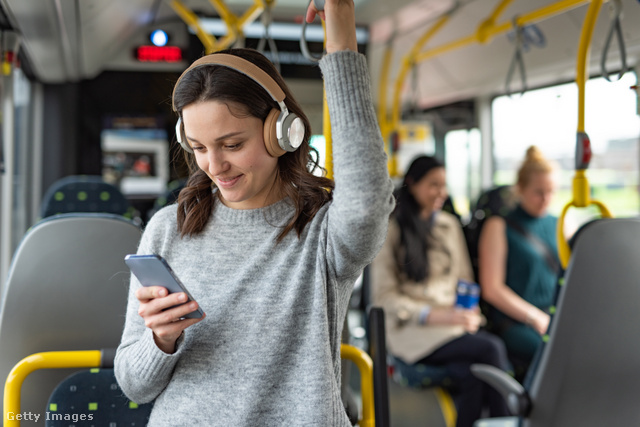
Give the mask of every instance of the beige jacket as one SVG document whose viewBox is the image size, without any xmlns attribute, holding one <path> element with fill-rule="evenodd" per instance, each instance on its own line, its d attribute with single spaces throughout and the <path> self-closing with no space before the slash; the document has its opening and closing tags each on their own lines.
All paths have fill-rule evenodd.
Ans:
<svg viewBox="0 0 640 427">
<path fill-rule="evenodd" d="M 380 306 L 385 310 L 386 340 L 390 353 L 409 363 L 414 363 L 423 358 L 445 343 L 464 334 L 463 326 L 433 326 L 419 324 L 419 313 L 425 305 L 432 307 L 447 307 L 455 304 L 457 279 L 473 280 L 471 265 L 461 226 L 453 215 L 441 211 L 436 214 L 428 256 L 430 272 L 429 277 L 419 284 L 409 279 L 399 266 L 404 258 L 403 251 L 400 245 L 400 229 L 395 219 L 391 219 L 386 242 L 372 264 L 371 273 L 372 297 L 374 306 Z"/>
</svg>

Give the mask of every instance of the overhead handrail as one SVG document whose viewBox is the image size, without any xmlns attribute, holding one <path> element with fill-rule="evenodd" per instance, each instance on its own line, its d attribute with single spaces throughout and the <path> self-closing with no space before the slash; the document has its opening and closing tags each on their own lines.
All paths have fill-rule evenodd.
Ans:
<svg viewBox="0 0 640 427">
<path fill-rule="evenodd" d="M 502 23 L 487 27 L 482 25 L 473 34 L 420 53 L 416 59 L 420 62 L 442 54 L 477 42 L 482 43 L 488 42 L 492 37 L 509 31 L 513 25 L 511 21 L 507 21 Z M 562 0 L 557 2 L 521 15 L 517 19 L 517 24 L 523 26 L 529 23 L 536 22 L 546 19 L 575 8 L 590 2 L 590 0 Z"/>
<path fill-rule="evenodd" d="M 379 109 L 378 113 L 382 136 L 385 142 L 385 148 L 389 157 L 388 164 L 388 170 L 391 177 L 398 176 L 397 165 L 397 157 L 394 151 L 394 141 L 397 136 L 397 131 L 399 127 L 400 117 L 400 95 L 405 80 L 408 73 L 415 61 L 415 56 L 424 45 L 439 31 L 446 25 L 459 6 L 459 2 L 456 0 L 454 6 L 437 19 L 437 20 L 419 39 L 410 51 L 402 58 L 399 73 L 394 85 L 394 96 L 392 102 L 391 116 L 390 120 L 388 119 L 386 97 L 387 83 L 391 61 L 393 36 L 387 43 L 383 62 L 379 87 Z"/>
<path fill-rule="evenodd" d="M 590 188 L 586 174 L 591 157 L 591 147 L 589 138 L 585 130 L 585 96 L 586 82 L 588 75 L 588 55 L 593 32 L 603 0 L 592 0 L 583 23 L 578 51 L 576 70 L 576 83 L 578 87 L 578 118 L 575 166 L 576 170 L 572 185 L 573 199 L 565 205 L 558 220 L 557 235 L 556 235 L 559 257 L 563 268 L 567 268 L 571 255 L 571 251 L 568 243 L 564 235 L 564 221 L 569 208 L 573 206 L 578 208 L 582 208 L 594 205 L 599 209 L 602 216 L 606 218 L 611 218 L 612 214 L 604 204 L 590 198 Z"/>
<path fill-rule="evenodd" d="M 391 108 L 390 121 L 386 120 L 387 116 L 386 112 L 387 104 L 381 102 L 378 115 L 381 123 L 385 123 L 383 136 L 387 141 L 391 132 L 399 127 L 400 115 L 401 95 L 410 65 L 424 61 L 444 53 L 455 50 L 473 43 L 488 43 L 494 36 L 509 31 L 513 26 L 513 22 L 509 21 L 498 24 L 496 22 L 499 16 L 510 4 L 513 0 L 502 0 L 487 18 L 479 24 L 474 33 L 460 39 L 421 52 L 422 47 L 448 22 L 450 17 L 460 5 L 458 1 L 451 10 L 441 16 L 424 34 L 415 44 L 411 50 L 402 60 L 400 70 L 394 84 L 394 89 Z M 530 23 L 537 22 L 570 10 L 589 2 L 591 0 L 562 0 L 519 16 L 516 21 L 519 26 L 525 26 Z M 381 99 L 386 99 L 386 80 L 380 79 L 380 89 Z M 385 59 L 381 76 L 386 76 L 390 61 L 385 53 Z M 397 173 L 391 158 L 389 172 L 393 177 Z"/>
<path fill-rule="evenodd" d="M 254 0 L 254 4 L 241 16 L 239 17 L 230 11 L 223 1 L 219 0 L 209 0 L 224 22 L 229 33 L 219 40 L 214 36 L 206 32 L 200 23 L 199 17 L 180 0 L 168 0 L 171 7 L 186 24 L 191 28 L 202 43 L 205 49 L 205 55 L 231 47 L 236 42 L 244 38 L 244 27 L 256 20 L 264 10 L 266 3 L 262 0 Z"/>
<path fill-rule="evenodd" d="M 604 45 L 601 57 L 601 69 L 603 77 L 608 81 L 611 81 L 608 70 L 606 68 L 606 61 L 614 32 L 615 32 L 620 52 L 621 65 L 621 69 L 618 74 L 618 81 L 625 74 L 628 69 L 625 44 L 621 27 L 622 9 L 622 0 L 610 0 L 609 5 L 609 12 L 611 20 L 610 25 Z"/>
</svg>

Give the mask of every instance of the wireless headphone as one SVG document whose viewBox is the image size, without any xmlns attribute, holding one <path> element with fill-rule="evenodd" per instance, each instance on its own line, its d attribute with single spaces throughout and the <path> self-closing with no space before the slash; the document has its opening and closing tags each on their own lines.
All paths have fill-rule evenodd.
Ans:
<svg viewBox="0 0 640 427">
<path fill-rule="evenodd" d="M 172 99 L 173 110 L 177 111 L 175 105 L 175 92 L 183 77 L 193 69 L 201 66 L 214 65 L 224 66 L 240 72 L 253 80 L 266 90 L 273 100 L 277 102 L 280 108 L 279 110 L 275 108 L 271 110 L 264 122 L 263 132 L 265 145 L 268 152 L 272 157 L 278 157 L 287 152 L 294 152 L 301 144 L 305 134 L 305 126 L 303 122 L 297 115 L 289 112 L 284 102 L 286 95 L 279 85 L 263 70 L 249 61 L 237 56 L 229 54 L 211 54 L 198 59 L 188 68 L 182 74 L 174 87 Z M 180 117 L 176 125 L 176 137 L 181 146 L 187 151 L 193 153 L 192 149 L 183 137 L 182 128 L 182 118 Z"/>
</svg>

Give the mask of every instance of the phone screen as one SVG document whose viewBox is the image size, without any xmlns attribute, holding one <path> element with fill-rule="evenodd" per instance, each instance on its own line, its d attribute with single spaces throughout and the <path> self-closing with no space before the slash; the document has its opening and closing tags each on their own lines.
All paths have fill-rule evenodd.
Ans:
<svg viewBox="0 0 640 427">
<path fill-rule="evenodd" d="M 138 255 L 130 254 L 125 257 L 125 262 L 139 281 L 144 286 L 161 286 L 166 288 L 169 293 L 185 292 L 188 297 L 188 301 L 194 301 L 194 299 L 173 271 L 165 259 L 158 255 Z M 198 309 L 184 316 L 184 318 L 201 318 L 204 314 L 199 306 Z"/>
</svg>

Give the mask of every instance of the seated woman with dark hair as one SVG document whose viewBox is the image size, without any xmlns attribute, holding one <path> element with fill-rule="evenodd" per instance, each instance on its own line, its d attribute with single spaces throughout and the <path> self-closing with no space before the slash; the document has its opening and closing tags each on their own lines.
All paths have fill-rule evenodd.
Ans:
<svg viewBox="0 0 640 427">
<path fill-rule="evenodd" d="M 383 248 L 372 264 L 372 290 L 374 304 L 384 307 L 386 315 L 387 343 L 391 354 L 408 364 L 422 364 L 447 366 L 459 390 L 454 396 L 458 413 L 457 427 L 471 426 L 486 405 L 492 417 L 508 415 L 506 404 L 498 393 L 471 374 L 470 365 L 476 363 L 490 364 L 504 370 L 509 367 L 504 345 L 499 338 L 479 329 L 482 317 L 478 308 L 464 309 L 455 307 L 458 280 L 472 280 L 472 271 L 460 223 L 454 216 L 441 210 L 447 195 L 444 165 L 432 157 L 423 156 L 414 160 L 405 175 L 402 187 L 396 192 L 397 206 L 391 217 L 387 238 Z"/>
</svg>

